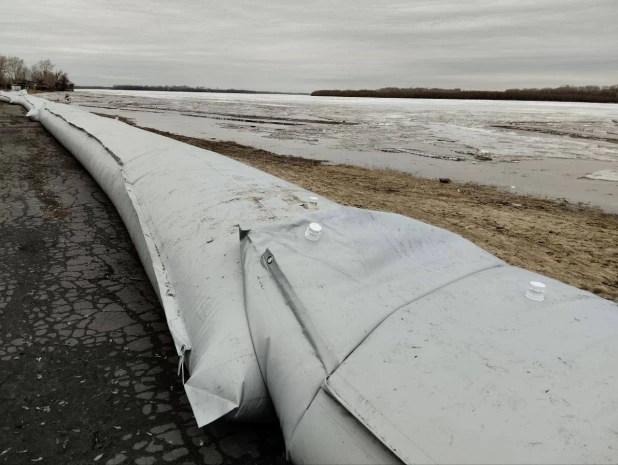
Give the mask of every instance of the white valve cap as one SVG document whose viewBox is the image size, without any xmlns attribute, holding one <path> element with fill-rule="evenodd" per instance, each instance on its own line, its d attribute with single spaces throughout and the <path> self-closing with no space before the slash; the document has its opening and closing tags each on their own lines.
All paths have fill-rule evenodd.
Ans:
<svg viewBox="0 0 618 465">
<path fill-rule="evenodd" d="M 308 240 L 313 241 L 318 241 L 322 232 L 322 228 L 320 224 L 316 223 L 310 223 L 307 228 L 305 232 L 305 236 Z"/>
<path fill-rule="evenodd" d="M 542 283 L 537 281 L 530 281 L 529 286 L 528 284 L 528 289 L 525 294 L 526 297 L 532 300 L 539 301 L 543 301 L 545 297 L 546 286 Z"/>
</svg>

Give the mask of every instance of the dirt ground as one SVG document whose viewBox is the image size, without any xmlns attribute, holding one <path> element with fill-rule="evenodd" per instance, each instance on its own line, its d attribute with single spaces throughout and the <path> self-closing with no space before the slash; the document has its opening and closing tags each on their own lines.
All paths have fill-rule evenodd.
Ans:
<svg viewBox="0 0 618 465">
<path fill-rule="evenodd" d="M 215 141 L 181 136 L 149 128 L 142 128 L 180 141 L 225 155 L 291 182 L 347 206 L 398 213 L 457 233 L 512 265 L 535 271 L 618 302 L 618 215 L 604 213 L 596 209 L 570 204 L 565 201 L 550 200 L 512 194 L 493 187 L 474 184 L 442 183 L 438 180 L 421 178 L 401 172 L 363 168 L 349 165 L 330 165 L 322 162 L 291 156 L 287 157 L 228 141 Z M 119 118 L 130 124 L 129 120 Z"/>
</svg>

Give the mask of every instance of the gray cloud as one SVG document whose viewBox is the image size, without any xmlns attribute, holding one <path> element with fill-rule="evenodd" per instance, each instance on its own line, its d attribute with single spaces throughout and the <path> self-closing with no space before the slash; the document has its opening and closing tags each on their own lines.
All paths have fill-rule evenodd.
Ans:
<svg viewBox="0 0 618 465">
<path fill-rule="evenodd" d="M 7 2 L 0 17 L 0 54 L 22 56 L 29 64 L 46 57 L 63 67 L 78 84 L 107 85 L 124 83 L 179 84 L 294 91 L 309 91 L 321 88 L 372 88 L 388 86 L 450 86 L 493 89 L 570 84 L 618 84 L 618 0 L 541 0 L 529 1 L 501 0 L 384 0 L 380 2 L 361 0 L 315 0 L 311 2 L 230 0 L 226 1 L 185 0 L 178 2 L 155 0 L 49 0 L 37 5 L 27 2 Z"/>
</svg>

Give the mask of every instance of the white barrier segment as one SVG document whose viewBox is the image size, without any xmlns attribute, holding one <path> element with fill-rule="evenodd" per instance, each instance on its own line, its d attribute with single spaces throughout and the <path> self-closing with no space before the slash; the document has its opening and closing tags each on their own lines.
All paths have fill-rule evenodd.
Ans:
<svg viewBox="0 0 618 465">
<path fill-rule="evenodd" d="M 296 215 L 308 209 L 307 199 L 314 194 L 229 158 L 138 129 L 112 119 L 100 117 L 66 105 L 49 102 L 39 113 L 40 121 L 87 169 L 115 204 L 127 226 L 151 281 L 161 300 L 179 355 L 183 346 L 190 350 L 186 357 L 190 376 L 184 386 L 200 426 L 225 415 L 233 419 L 257 419 L 266 414 L 271 407 L 256 359 L 245 315 L 237 226 L 240 221 L 267 222 Z M 22 104 L 31 107 L 39 98 L 27 96 Z M 319 208 L 332 208 L 337 205 L 324 199 Z"/>
<path fill-rule="evenodd" d="M 466 276 L 494 267 L 504 266 L 503 262 L 457 235 L 399 215 L 348 208 L 340 208 L 307 214 L 288 221 L 242 228 L 246 230 L 242 242 L 247 312 L 255 349 L 288 444 L 292 441 L 295 429 L 325 380 L 358 345 L 391 313 L 419 297 Z M 308 240 L 305 236 L 307 225 L 315 222 L 321 225 L 322 231 L 318 241 Z"/>
<path fill-rule="evenodd" d="M 33 104 L 31 109 L 27 112 L 26 116 L 32 121 L 39 121 L 39 112 L 46 106 L 47 102 L 45 101 L 37 101 L 37 102 Z"/>
<path fill-rule="evenodd" d="M 554 280 L 507 265 L 457 235 L 396 215 L 343 208 L 306 215 L 279 223 L 244 228 L 241 236 L 247 312 L 257 356 L 281 423 L 289 455 L 297 463 L 348 463 L 344 455 L 375 464 L 387 461 L 378 456 L 388 448 L 405 463 L 574 463 L 615 462 L 618 438 L 613 431 L 618 411 L 618 305 Z M 525 294 L 530 281 L 543 281 L 550 290 L 543 301 L 530 300 Z M 318 242 L 305 238 L 306 226 L 314 222 L 323 227 Z M 345 441 L 345 455 L 329 445 L 328 436 Z M 379 443 L 351 440 L 350 435 L 378 438 Z M 346 410 L 358 420 L 346 423 L 341 412 Z M 327 408 L 317 406 L 335 398 Z"/>
<path fill-rule="evenodd" d="M 444 463 L 615 463 L 618 456 L 618 436 L 616 432 L 618 409 L 618 306 L 612 302 L 546 277 L 513 267 L 501 267 L 470 276 L 410 304 L 390 316 L 339 368 L 326 383 L 329 392 L 407 463 L 429 462 Z M 528 281 L 545 281 L 552 292 L 543 301 L 532 301 L 525 296 Z"/>
<path fill-rule="evenodd" d="M 309 465 L 318 464 L 378 464 L 382 465 L 403 463 L 340 404 L 324 392 L 320 390 L 301 420 L 292 440 L 288 445 L 290 459 L 297 465 L 305 464 Z"/>
<path fill-rule="evenodd" d="M 8 92 L 4 91 L 0 91 L 0 97 L 2 97 L 4 102 L 8 100 L 9 104 L 21 105 L 29 111 L 33 108 L 33 104 L 29 101 L 27 92 L 25 89 L 20 91 L 12 91 Z M 40 98 L 36 100 L 41 100 Z"/>
<path fill-rule="evenodd" d="M 189 341 L 182 318 L 173 298 L 173 290 L 166 275 L 149 230 L 144 231 L 138 214 L 139 206 L 132 198 L 121 167 L 98 141 L 85 132 L 69 126 L 63 119 L 56 117 L 52 111 L 41 113 L 40 120 L 49 132 L 66 148 L 74 155 L 93 177 L 102 179 L 101 186 L 118 210 L 129 232 L 151 282 L 165 310 L 169 327 L 177 346 L 188 345 Z"/>
</svg>

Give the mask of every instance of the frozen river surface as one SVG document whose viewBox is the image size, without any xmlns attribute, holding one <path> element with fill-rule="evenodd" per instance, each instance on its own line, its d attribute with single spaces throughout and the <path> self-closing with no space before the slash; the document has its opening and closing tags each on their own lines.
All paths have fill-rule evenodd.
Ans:
<svg viewBox="0 0 618 465">
<path fill-rule="evenodd" d="M 420 156 L 473 160 L 488 157 L 500 160 L 517 160 L 543 157 L 591 159 L 618 162 L 618 105 L 552 102 L 512 102 L 449 100 L 343 98 L 285 95 L 258 95 L 168 92 L 83 91 L 75 93 L 76 103 L 85 106 L 106 107 L 129 111 L 172 112 L 182 116 L 205 119 L 219 128 L 242 132 L 279 142 L 289 140 L 331 149 L 391 153 L 405 153 Z"/>
<path fill-rule="evenodd" d="M 444 176 L 463 181 L 472 181 L 508 187 L 515 185 L 519 192 L 558 197 L 594 204 L 618 211 L 618 183 L 609 181 L 618 179 L 618 105 L 580 103 L 357 98 L 315 97 L 299 95 L 263 95 L 99 90 L 85 90 L 72 93 L 72 103 L 93 111 L 131 117 L 139 125 L 189 136 L 211 139 L 231 140 L 285 155 L 295 155 L 337 163 L 349 163 L 363 166 L 394 169 L 431 177 Z M 61 100 L 65 95 L 49 94 Z"/>
</svg>

